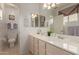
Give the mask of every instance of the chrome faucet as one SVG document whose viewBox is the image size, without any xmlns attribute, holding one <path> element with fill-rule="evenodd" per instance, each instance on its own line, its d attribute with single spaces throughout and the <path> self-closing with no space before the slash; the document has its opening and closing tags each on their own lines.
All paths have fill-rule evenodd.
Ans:
<svg viewBox="0 0 79 59">
<path fill-rule="evenodd" d="M 41 34 L 41 29 L 38 29 L 37 32 L 37 34 Z"/>
</svg>

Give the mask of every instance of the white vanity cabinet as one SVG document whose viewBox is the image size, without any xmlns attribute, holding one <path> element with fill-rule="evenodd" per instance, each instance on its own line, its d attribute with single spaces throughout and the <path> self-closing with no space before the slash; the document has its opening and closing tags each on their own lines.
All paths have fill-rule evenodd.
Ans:
<svg viewBox="0 0 79 59">
<path fill-rule="evenodd" d="M 31 36 L 30 39 L 30 50 L 32 54 L 37 55 L 72 55 L 73 53 L 66 50 L 62 47 L 62 48 L 59 47 L 55 45 L 57 43 L 53 44 L 51 43 L 45 40 L 45 41 L 41 38 L 33 36 Z M 45 37 L 45 39 L 46 39 L 46 38 Z"/>
<path fill-rule="evenodd" d="M 30 36 L 30 41 L 29 46 L 30 48 L 29 49 L 31 53 L 31 54 L 38 55 L 39 51 L 38 52 L 39 49 L 38 44 L 39 42 L 37 38 Z"/>
<path fill-rule="evenodd" d="M 49 55 L 72 55 L 72 54 L 62 49 L 52 45 L 48 43 L 46 45 L 46 54 Z"/>
<path fill-rule="evenodd" d="M 34 55 L 38 55 L 39 51 L 39 48 L 38 44 L 39 42 L 37 38 L 34 38 L 33 42 L 34 44 L 33 43 L 34 47 L 33 45 L 34 51 Z"/>
<path fill-rule="evenodd" d="M 40 40 L 39 41 L 39 55 L 45 55 L 46 54 L 45 47 L 45 42 Z"/>
</svg>

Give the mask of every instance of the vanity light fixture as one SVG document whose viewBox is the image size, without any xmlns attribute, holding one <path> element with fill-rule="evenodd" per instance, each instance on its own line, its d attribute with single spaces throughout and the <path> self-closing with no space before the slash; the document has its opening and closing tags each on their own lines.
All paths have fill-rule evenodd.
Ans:
<svg viewBox="0 0 79 59">
<path fill-rule="evenodd" d="M 61 3 L 44 3 L 43 6 L 45 8 L 50 9 L 57 6 L 57 5 Z"/>
<path fill-rule="evenodd" d="M 45 2 L 43 5 L 44 8 L 47 8 L 47 4 Z"/>
<path fill-rule="evenodd" d="M 32 14 L 32 18 L 38 17 L 37 16 L 37 14 Z"/>
</svg>

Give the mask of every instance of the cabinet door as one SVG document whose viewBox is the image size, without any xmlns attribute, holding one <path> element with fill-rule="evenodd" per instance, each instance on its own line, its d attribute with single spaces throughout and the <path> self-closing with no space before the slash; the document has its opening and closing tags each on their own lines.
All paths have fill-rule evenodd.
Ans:
<svg viewBox="0 0 79 59">
<path fill-rule="evenodd" d="M 46 51 L 45 50 L 45 42 L 40 40 L 39 41 L 39 55 L 45 55 Z"/>
<path fill-rule="evenodd" d="M 49 44 L 46 44 L 46 54 L 49 55 L 70 55 L 72 54 L 62 49 Z"/>
<path fill-rule="evenodd" d="M 33 43 L 34 39 L 31 35 L 30 38 L 30 51 L 33 55 L 34 48 L 32 47 L 34 46 Z"/>
<path fill-rule="evenodd" d="M 34 55 L 38 55 L 38 51 L 39 53 L 38 48 L 38 39 L 36 38 L 34 38 Z"/>
</svg>

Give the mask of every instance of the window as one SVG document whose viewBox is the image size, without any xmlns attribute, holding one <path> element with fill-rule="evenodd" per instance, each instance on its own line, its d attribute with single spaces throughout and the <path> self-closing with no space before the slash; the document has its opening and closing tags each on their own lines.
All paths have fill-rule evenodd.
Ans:
<svg viewBox="0 0 79 59">
<path fill-rule="evenodd" d="M 71 22 L 78 21 L 77 14 L 76 12 L 75 14 L 69 15 L 69 22 Z"/>
<path fill-rule="evenodd" d="M 65 25 L 71 22 L 77 22 L 78 21 L 78 17 L 77 13 L 67 16 L 65 16 L 63 20 L 63 24 Z"/>
</svg>

